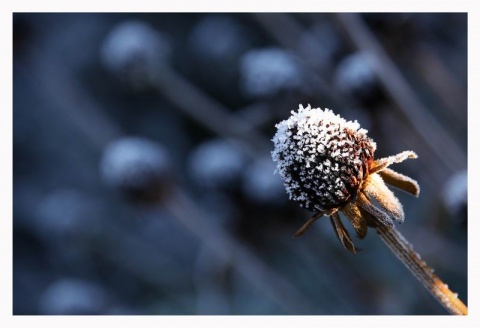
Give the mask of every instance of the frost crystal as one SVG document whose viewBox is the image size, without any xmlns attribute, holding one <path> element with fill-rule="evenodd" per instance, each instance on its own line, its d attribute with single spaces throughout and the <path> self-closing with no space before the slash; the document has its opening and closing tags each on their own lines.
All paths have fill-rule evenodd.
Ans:
<svg viewBox="0 0 480 328">
<path fill-rule="evenodd" d="M 273 139 L 275 148 L 272 152 L 272 158 L 277 164 L 277 171 L 284 181 L 285 188 L 291 199 L 299 202 L 301 206 L 313 211 L 324 211 L 338 207 L 354 199 L 361 184 L 368 174 L 369 165 L 373 160 L 373 154 L 377 145 L 366 135 L 367 131 L 360 128 L 359 123 L 345 120 L 328 109 L 313 108 L 300 106 L 297 113 L 293 111 L 289 119 L 283 121 L 276 125 L 277 131 Z"/>
</svg>

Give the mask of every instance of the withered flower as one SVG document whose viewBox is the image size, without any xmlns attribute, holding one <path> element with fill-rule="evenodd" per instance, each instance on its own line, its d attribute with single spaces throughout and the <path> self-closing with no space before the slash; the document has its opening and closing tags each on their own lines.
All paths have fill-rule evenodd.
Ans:
<svg viewBox="0 0 480 328">
<path fill-rule="evenodd" d="M 277 131 L 273 139 L 275 148 L 272 152 L 272 158 L 277 164 L 277 171 L 283 180 L 290 199 L 299 202 L 300 205 L 316 214 L 300 228 L 295 235 L 300 236 L 319 218 L 324 215 L 329 217 L 339 239 L 350 252 L 356 253 L 356 249 L 348 232 L 342 223 L 339 214 L 339 210 L 347 217 L 353 226 L 358 237 L 362 240 L 366 235 L 368 227 L 393 226 L 395 222 L 403 222 L 404 216 L 402 205 L 386 185 L 387 184 L 417 196 L 420 190 L 416 181 L 389 168 L 391 164 L 402 162 L 408 158 L 418 158 L 414 152 L 408 150 L 390 157 L 374 160 L 376 146 L 375 142 L 367 136 L 367 131 L 361 128 L 358 122 L 345 120 L 328 109 L 313 108 L 300 106 L 297 112 L 292 111 L 290 118 L 277 124 Z"/>
</svg>

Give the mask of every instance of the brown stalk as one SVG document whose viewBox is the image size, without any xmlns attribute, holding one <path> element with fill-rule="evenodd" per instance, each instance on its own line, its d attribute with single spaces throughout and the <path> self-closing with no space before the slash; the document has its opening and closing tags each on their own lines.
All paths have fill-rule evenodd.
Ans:
<svg viewBox="0 0 480 328">
<path fill-rule="evenodd" d="M 451 291 L 448 287 L 433 271 L 413 248 L 411 244 L 406 240 L 400 232 L 393 227 L 386 226 L 380 222 L 376 226 L 377 232 L 385 243 L 392 251 L 423 285 L 451 314 L 458 315 L 468 315 L 468 307 L 459 299 L 457 294 Z"/>
</svg>

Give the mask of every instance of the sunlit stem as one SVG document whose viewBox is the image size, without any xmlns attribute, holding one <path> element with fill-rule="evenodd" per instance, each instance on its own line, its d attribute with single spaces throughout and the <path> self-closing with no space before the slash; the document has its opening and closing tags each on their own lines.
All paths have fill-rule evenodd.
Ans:
<svg viewBox="0 0 480 328">
<path fill-rule="evenodd" d="M 468 307 L 459 299 L 457 294 L 452 292 L 448 287 L 438 276 L 433 273 L 433 269 L 428 266 L 421 258 L 419 254 L 414 251 L 412 245 L 393 227 L 389 227 L 382 224 L 378 224 L 376 230 L 382 239 L 402 262 L 415 276 L 424 286 L 451 314 L 460 315 L 468 315 Z"/>
</svg>

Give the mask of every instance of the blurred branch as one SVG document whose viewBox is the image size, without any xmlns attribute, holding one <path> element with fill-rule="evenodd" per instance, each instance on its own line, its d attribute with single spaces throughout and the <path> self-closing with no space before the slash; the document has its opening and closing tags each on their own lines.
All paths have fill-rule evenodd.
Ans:
<svg viewBox="0 0 480 328">
<path fill-rule="evenodd" d="M 255 129 L 261 129 L 261 127 L 265 125 L 271 121 L 273 114 L 270 110 L 268 102 L 257 102 L 242 108 L 237 111 L 239 117 L 241 117 L 250 122 L 250 128 Z"/>
<path fill-rule="evenodd" d="M 168 198 L 162 203 L 179 221 L 188 230 L 195 235 L 218 256 L 224 261 L 229 262 L 233 267 L 273 301 L 278 304 L 286 311 L 292 314 L 318 313 L 320 311 L 314 308 L 310 301 L 293 285 L 287 280 L 272 270 L 258 257 L 242 244 L 229 235 L 220 227 L 211 223 L 208 219 L 202 212 L 182 190 L 177 187 L 173 187 Z"/>
<path fill-rule="evenodd" d="M 467 129 L 467 96 L 465 88 L 459 82 L 450 72 L 441 58 L 435 52 L 429 44 L 421 43 L 414 48 L 414 55 L 415 59 L 413 62 L 420 75 L 428 84 L 437 97 L 441 99 L 446 108 L 453 119 L 460 123 L 462 129 Z"/>
<path fill-rule="evenodd" d="M 164 290 L 166 285 L 172 285 L 172 279 L 183 281 L 187 281 L 188 277 L 184 270 L 180 269 L 181 263 L 166 249 L 152 248 L 150 243 L 146 242 L 139 234 L 135 234 L 125 228 L 114 225 L 110 225 L 104 229 L 100 239 L 93 244 L 97 247 L 92 247 L 93 252 L 98 254 L 104 260 L 110 261 L 116 266 L 132 274 L 136 277 L 160 290 Z M 168 267 L 168 271 L 164 272 L 166 267 Z"/>
<path fill-rule="evenodd" d="M 401 114 L 410 124 L 414 128 L 416 132 L 429 147 L 441 163 L 451 171 L 456 171 L 465 167 L 467 158 L 465 154 L 459 147 L 455 141 L 441 125 L 433 115 L 420 103 L 415 94 L 387 54 L 373 35 L 368 29 L 362 19 L 356 14 L 346 13 L 336 14 L 337 21 L 344 30 L 353 43 L 365 56 L 371 65 L 393 101 L 398 104 Z"/>
<path fill-rule="evenodd" d="M 210 97 L 167 65 L 163 65 L 157 74 L 154 75 L 153 81 L 158 90 L 174 104 L 185 114 L 215 133 L 227 139 L 233 139 L 240 142 L 249 150 L 255 152 L 268 152 L 271 147 L 267 140 L 266 136 L 261 135 L 250 122 L 226 108 L 215 100 Z"/>
<path fill-rule="evenodd" d="M 302 270 L 311 270 L 312 274 L 315 278 L 315 288 L 319 288 L 324 296 L 322 299 L 328 300 L 328 304 L 322 305 L 329 314 L 339 313 L 354 313 L 354 300 L 357 299 L 361 288 L 357 281 L 365 282 L 365 269 L 361 268 L 355 274 L 355 279 L 350 276 L 351 272 L 347 270 L 344 264 L 333 250 L 336 246 L 331 245 L 330 240 L 326 240 L 321 238 L 323 231 L 320 224 L 314 225 L 320 235 L 315 237 L 315 243 L 309 241 L 305 242 L 301 242 L 289 243 L 288 247 L 294 252 L 294 257 L 300 259 L 302 263 Z M 335 282 L 342 281 L 342 292 L 339 293 Z M 362 302 L 356 306 L 363 306 Z M 345 274 L 346 270 L 349 273 Z"/>
<path fill-rule="evenodd" d="M 101 149 L 107 144 L 121 135 L 120 128 L 111 122 L 108 117 L 104 115 L 100 105 L 95 102 L 95 101 L 73 75 L 73 72 L 64 64 L 62 64 L 62 60 L 51 54 L 43 52 L 41 47 L 32 47 L 37 55 L 32 58 L 35 60 L 33 69 L 30 69 L 30 74 L 43 90 L 51 101 L 59 106 L 61 114 L 68 116 L 72 123 L 81 130 L 88 139 Z"/>
</svg>

